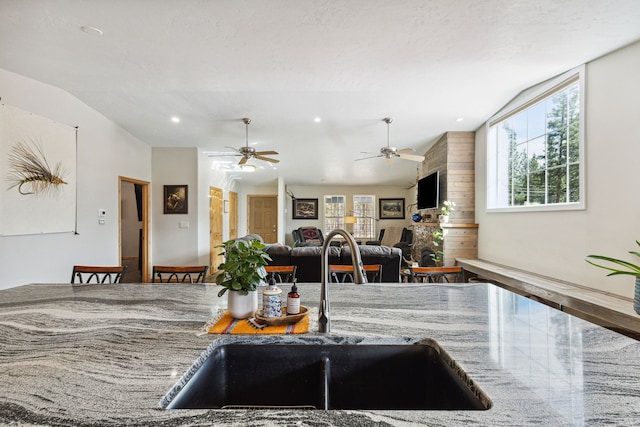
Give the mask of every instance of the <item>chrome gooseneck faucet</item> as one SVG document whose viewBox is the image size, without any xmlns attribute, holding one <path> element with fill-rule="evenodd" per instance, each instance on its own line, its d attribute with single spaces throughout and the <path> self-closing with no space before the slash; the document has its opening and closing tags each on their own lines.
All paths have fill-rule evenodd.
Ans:
<svg viewBox="0 0 640 427">
<path fill-rule="evenodd" d="M 351 255 L 354 273 L 354 282 L 358 284 L 367 283 L 367 279 L 363 269 L 360 252 L 357 244 L 353 237 L 347 231 L 340 229 L 335 229 L 329 233 L 324 241 L 322 248 L 321 261 L 321 279 L 320 302 L 318 322 L 318 332 L 325 333 L 330 333 L 330 314 L 328 290 L 329 276 L 329 261 L 328 252 L 331 240 L 338 235 L 343 236 L 351 251 Z"/>
</svg>

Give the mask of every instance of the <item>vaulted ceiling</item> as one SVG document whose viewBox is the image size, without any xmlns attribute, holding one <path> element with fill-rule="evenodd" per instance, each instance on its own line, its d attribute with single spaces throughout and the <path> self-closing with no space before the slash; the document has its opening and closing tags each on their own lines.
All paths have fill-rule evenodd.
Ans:
<svg viewBox="0 0 640 427">
<path fill-rule="evenodd" d="M 153 147 L 200 147 L 205 151 L 228 153 L 246 144 L 244 117 L 250 118 L 249 143 L 256 151 L 278 151 L 277 164 L 251 159 L 258 172 L 237 174 L 246 183 L 270 182 L 281 175 L 288 184 L 405 184 L 415 178 L 417 162 L 395 159 L 389 164 L 382 158 L 355 161 L 377 153 L 387 142 L 387 126 L 383 119 L 391 116 L 390 145 L 400 148 L 411 147 L 420 155 L 445 131 L 473 131 L 525 88 L 640 39 L 640 2 L 636 0 L 385 0 L 223 0 L 0 0 L 0 68 L 62 88 Z M 239 157 L 214 157 L 209 161 L 238 163 Z"/>
</svg>

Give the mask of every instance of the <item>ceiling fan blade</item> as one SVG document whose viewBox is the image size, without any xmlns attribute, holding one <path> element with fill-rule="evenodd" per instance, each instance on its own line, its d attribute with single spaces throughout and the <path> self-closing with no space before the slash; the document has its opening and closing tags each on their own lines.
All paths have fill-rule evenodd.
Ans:
<svg viewBox="0 0 640 427">
<path fill-rule="evenodd" d="M 414 161 L 418 161 L 420 162 L 424 161 L 425 157 L 420 155 L 416 155 L 404 154 L 401 153 L 397 156 L 403 159 Z"/>
<path fill-rule="evenodd" d="M 225 148 L 228 148 L 235 151 L 235 152 L 239 153 L 239 150 L 236 148 L 228 146 L 225 146 Z"/>
<path fill-rule="evenodd" d="M 278 155 L 279 153 L 275 151 L 258 151 L 260 152 L 255 152 L 256 155 Z"/>
<path fill-rule="evenodd" d="M 235 153 L 225 153 L 219 152 L 221 153 L 207 153 L 207 156 L 210 157 L 236 157 L 240 155 L 241 154 Z"/>
<path fill-rule="evenodd" d="M 415 152 L 415 149 L 411 148 L 405 148 L 403 149 L 397 150 L 396 153 L 401 154 L 409 153 L 414 152 Z"/>
<path fill-rule="evenodd" d="M 256 156 L 255 156 L 257 159 L 273 163 L 279 163 L 279 160 L 261 156 L 256 154 Z"/>
<path fill-rule="evenodd" d="M 373 155 L 375 156 L 364 157 L 366 158 L 355 159 L 355 161 L 365 160 L 374 158 L 383 157 L 382 155 Z M 372 153 L 367 153 L 370 154 Z"/>
<path fill-rule="evenodd" d="M 243 158 L 239 161 L 238 165 L 244 165 L 248 160 L 249 159 L 245 156 L 243 156 Z"/>
</svg>

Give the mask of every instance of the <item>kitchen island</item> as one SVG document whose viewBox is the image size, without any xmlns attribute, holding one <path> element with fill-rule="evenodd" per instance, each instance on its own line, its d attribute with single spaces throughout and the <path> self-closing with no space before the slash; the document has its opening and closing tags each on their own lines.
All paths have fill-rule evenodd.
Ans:
<svg viewBox="0 0 640 427">
<path fill-rule="evenodd" d="M 331 336 L 362 337 L 371 340 L 403 337 L 409 340 L 434 339 L 455 360 L 489 397 L 494 405 L 489 410 L 473 411 L 251 410 L 161 410 L 159 402 L 218 336 L 202 333 L 204 324 L 226 306 L 225 298 L 217 298 L 217 285 L 136 284 L 104 285 L 37 284 L 0 290 L 0 424 L 57 425 L 299 425 L 347 425 L 351 426 L 420 425 L 448 426 L 469 424 L 499 426 L 538 425 L 638 425 L 640 418 L 640 342 L 489 284 L 403 284 L 331 285 Z M 319 284 L 298 284 L 303 305 L 318 309 Z"/>
</svg>

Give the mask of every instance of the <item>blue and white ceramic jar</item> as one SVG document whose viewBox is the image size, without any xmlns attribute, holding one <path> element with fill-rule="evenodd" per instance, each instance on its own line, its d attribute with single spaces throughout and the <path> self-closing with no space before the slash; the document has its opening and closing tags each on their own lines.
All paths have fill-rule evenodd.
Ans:
<svg viewBox="0 0 640 427">
<path fill-rule="evenodd" d="M 271 279 L 269 286 L 263 291 L 263 301 L 262 316 L 268 318 L 276 318 L 282 316 L 282 290 L 277 287 L 275 280 Z"/>
</svg>

